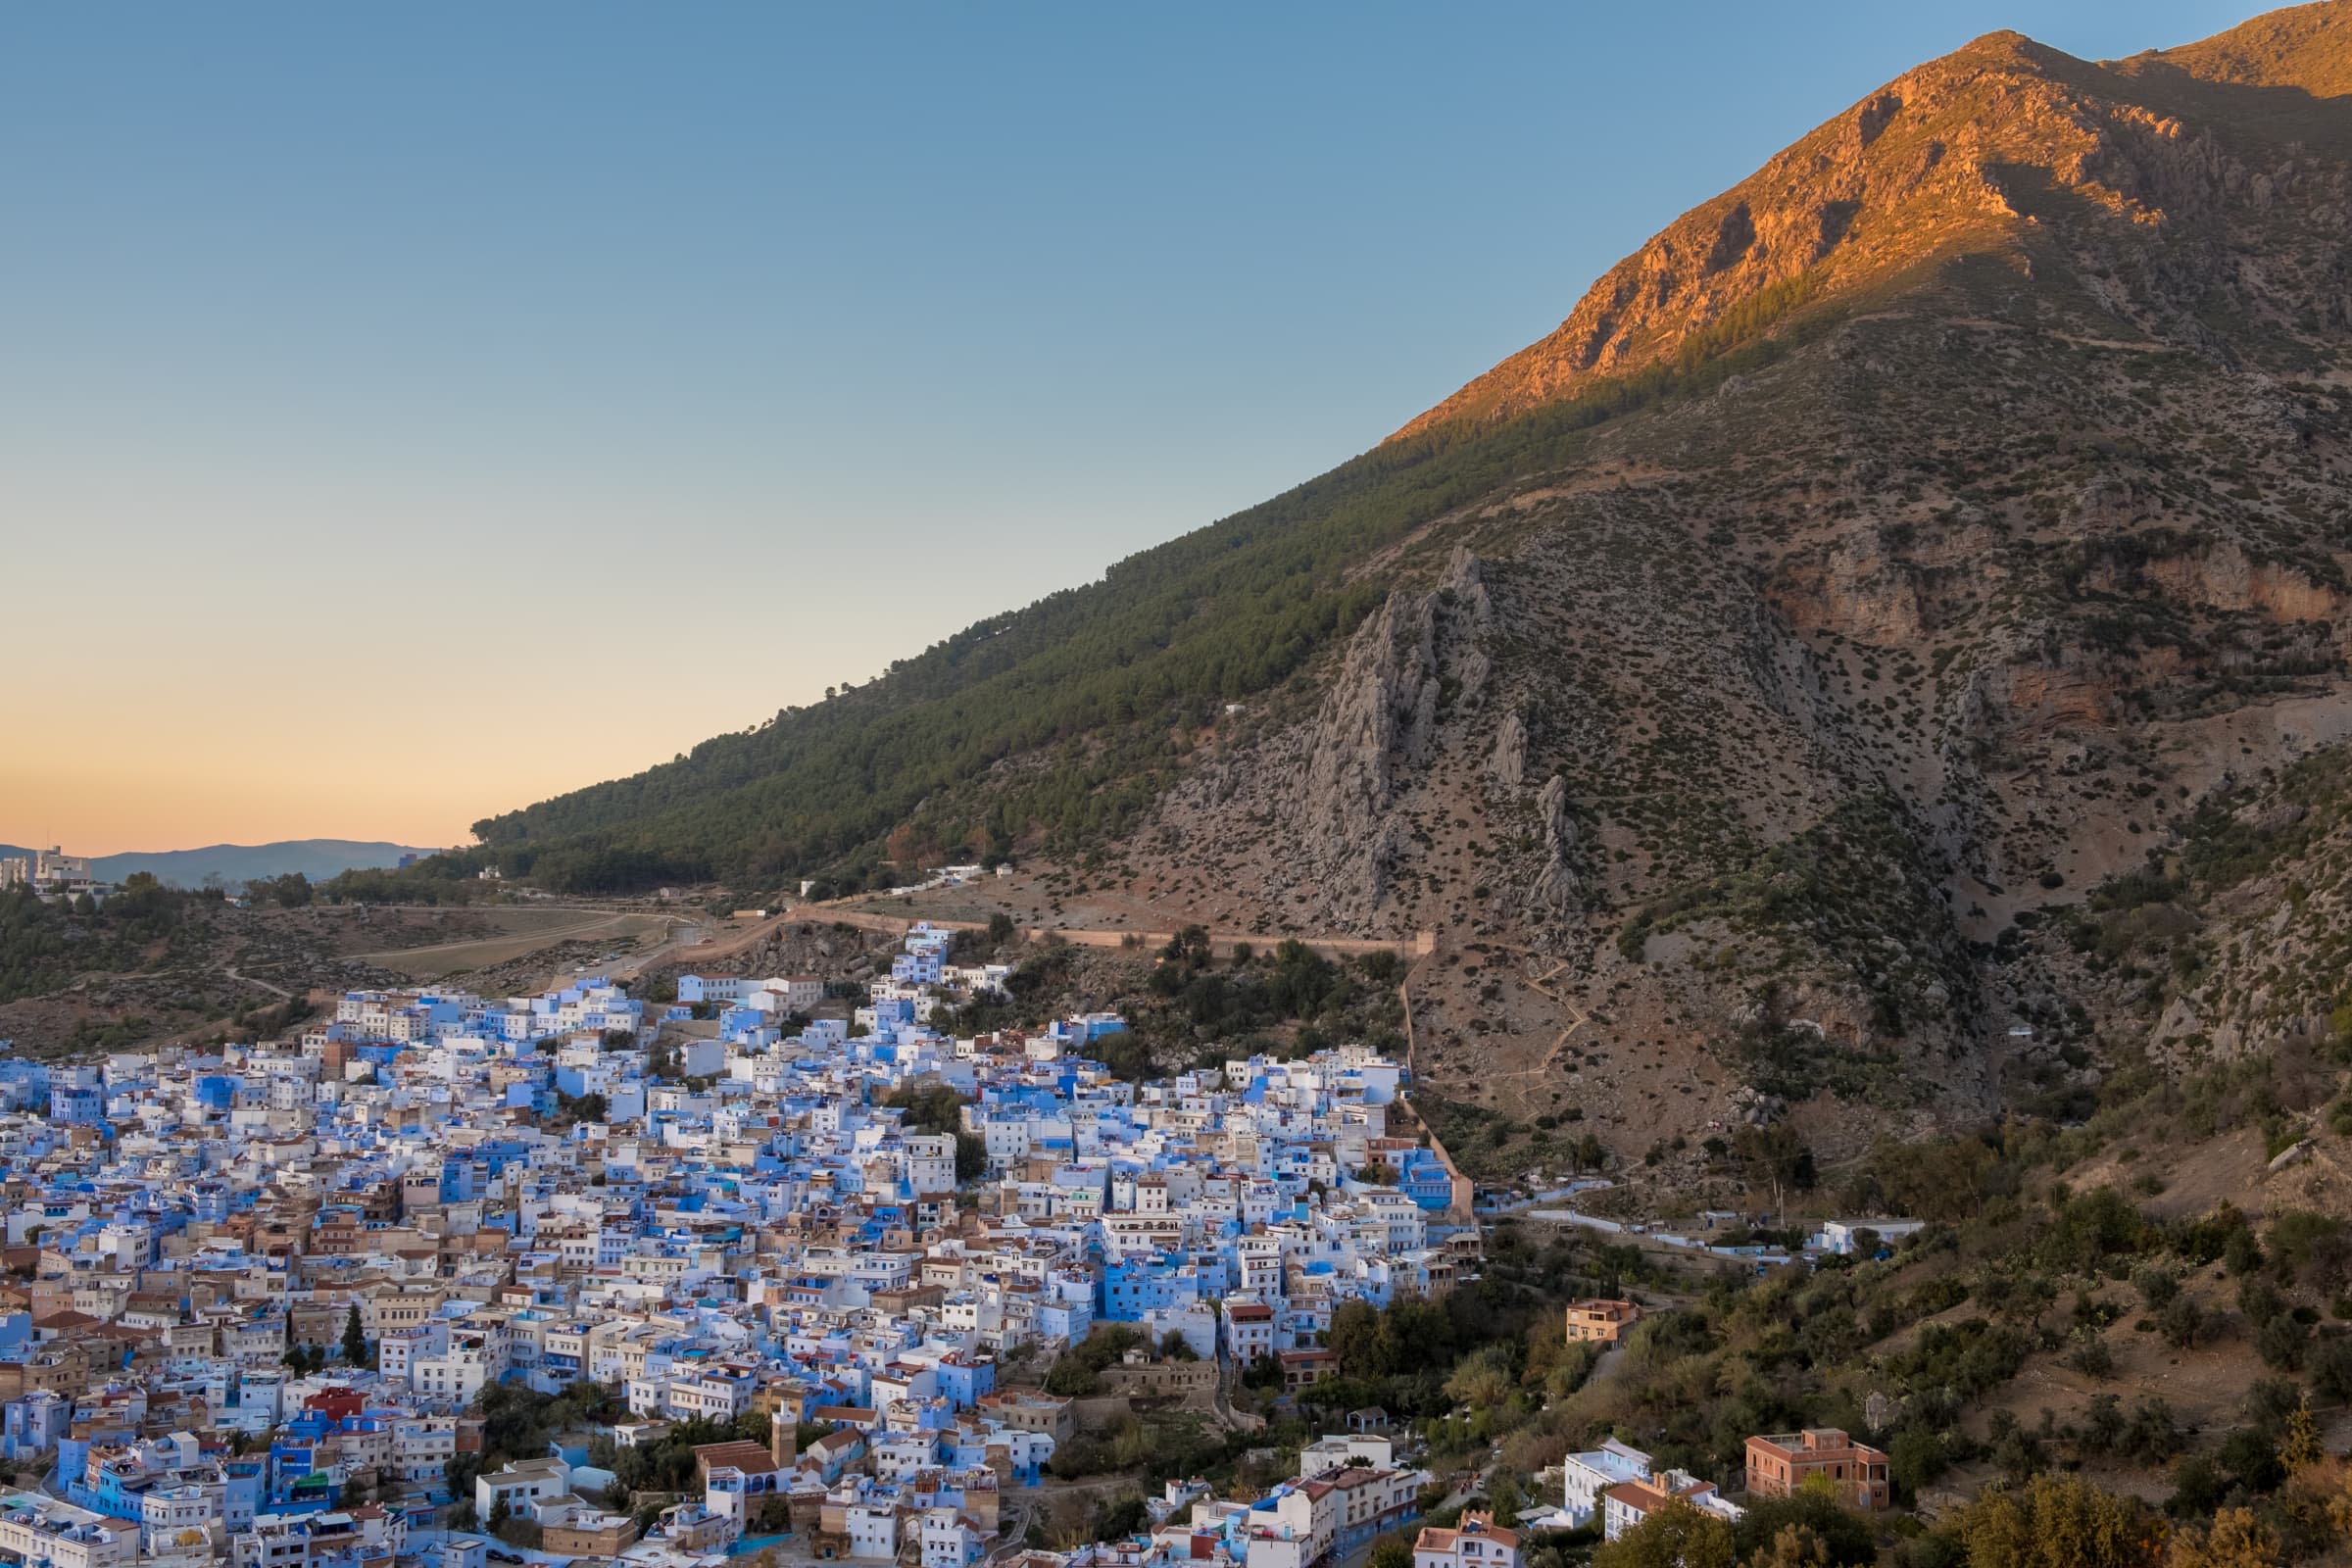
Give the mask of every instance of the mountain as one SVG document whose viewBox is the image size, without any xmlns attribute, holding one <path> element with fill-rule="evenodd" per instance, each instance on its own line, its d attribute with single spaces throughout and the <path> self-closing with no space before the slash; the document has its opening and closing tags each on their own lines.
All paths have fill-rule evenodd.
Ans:
<svg viewBox="0 0 2352 1568">
<path fill-rule="evenodd" d="M 2149 1054 L 2147 1005 L 2186 1007 L 2203 942 L 2256 940 L 2234 900 L 2315 847 L 2272 847 L 2251 885 L 2164 870 L 2299 768 L 2340 769 L 2351 725 L 2352 24 L 2324 4 L 2273 14 L 2198 44 L 2097 64 L 1996 32 L 1872 92 L 1608 270 L 1554 330 L 1352 462 L 1271 502 L 1115 565 L 1102 582 L 970 628 L 862 689 L 707 744 L 674 763 L 481 822 L 482 856 L 573 887 L 709 873 L 751 882 L 970 849 L 1036 848 L 1161 909 L 1266 933 L 1442 934 L 1413 995 L 1422 1102 L 1490 1144 L 1585 1121 L 1624 1148 L 1784 1115 L 1831 1154 L 1889 1127 L 2025 1103 L 2061 1110 Z M 2278 1051 L 2331 1030 L 2328 987 L 2266 983 L 2257 958 L 2213 953 L 2234 974 L 2227 1032 L 2181 1025 L 2154 1044 L 2184 1061 Z M 2175 910 L 2108 951 L 2107 906 L 2153 869 Z"/>
<path fill-rule="evenodd" d="M 222 844 L 188 850 L 127 853 L 91 858 L 92 874 L 103 881 L 118 882 L 136 872 L 149 872 L 168 885 L 196 888 L 213 875 L 229 884 L 298 872 L 318 882 L 352 870 L 396 867 L 404 855 L 428 856 L 439 852 L 381 842 L 313 839 L 249 846 Z M 33 850 L 0 845 L 0 858 L 33 856 Z"/>
</svg>

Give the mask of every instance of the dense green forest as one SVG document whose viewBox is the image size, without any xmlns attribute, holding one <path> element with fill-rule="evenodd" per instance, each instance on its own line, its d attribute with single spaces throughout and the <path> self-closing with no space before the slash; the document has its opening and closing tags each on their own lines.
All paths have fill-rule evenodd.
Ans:
<svg viewBox="0 0 2352 1568">
<path fill-rule="evenodd" d="M 1259 506 L 1111 565 L 1102 580 L 975 623 L 865 685 L 704 743 L 672 762 L 476 823 L 481 848 L 430 860 L 413 874 L 339 878 L 337 897 L 407 897 L 489 863 L 564 892 L 617 891 L 710 877 L 750 882 L 817 873 L 856 880 L 880 859 L 1002 852 L 1035 828 L 1064 853 L 1126 828 L 1182 756 L 1184 731 L 1212 719 L 1223 703 L 1275 688 L 1354 628 L 1389 589 L 1384 579 L 1348 572 L 1418 526 L 1513 479 L 1573 460 L 1590 428 L 1773 358 L 1782 344 L 1716 334 L 1680 363 L 1596 385 L 1578 398 L 1499 426 L 1457 423 L 1389 443 Z M 1778 314 L 1758 318 L 1750 336 L 1770 328 Z"/>
</svg>

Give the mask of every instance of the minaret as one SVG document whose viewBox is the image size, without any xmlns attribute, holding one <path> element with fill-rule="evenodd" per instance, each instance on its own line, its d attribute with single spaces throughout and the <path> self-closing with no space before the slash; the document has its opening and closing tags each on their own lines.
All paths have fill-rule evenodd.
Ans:
<svg viewBox="0 0 2352 1568">
<path fill-rule="evenodd" d="M 778 1468 L 789 1471 L 794 1467 L 797 1457 L 797 1411 L 789 1400 L 780 1404 L 771 1414 L 771 1454 Z"/>
</svg>

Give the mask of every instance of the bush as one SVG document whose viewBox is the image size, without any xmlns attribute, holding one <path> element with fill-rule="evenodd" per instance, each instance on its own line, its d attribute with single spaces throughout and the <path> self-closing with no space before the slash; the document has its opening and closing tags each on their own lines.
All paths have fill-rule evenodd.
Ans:
<svg viewBox="0 0 2352 1568">
<path fill-rule="evenodd" d="M 2251 1326 L 2259 1329 L 2286 1311 L 2285 1302 L 2277 1291 L 2263 1281 L 2249 1278 L 2241 1281 L 2237 1297 L 2239 1308 Z"/>
<path fill-rule="evenodd" d="M 2100 1394 L 2092 1396 L 2086 1408 L 2079 1441 L 2082 1453 L 2095 1456 L 2113 1452 L 2120 1443 L 2125 1429 L 2125 1420 L 2118 1396 L 2111 1394 Z"/>
<path fill-rule="evenodd" d="M 2193 1348 L 2209 1332 L 2208 1315 L 2186 1297 L 2177 1297 L 2157 1318 L 2159 1330 L 2168 1343 L 2178 1349 Z"/>
<path fill-rule="evenodd" d="M 2255 1333 L 2255 1347 L 2265 1365 L 2280 1371 L 2298 1370 L 2303 1364 L 2309 1336 L 2309 1330 L 2290 1313 L 2279 1312 L 2261 1324 Z"/>
<path fill-rule="evenodd" d="M 1081 1397 L 1100 1392 L 1100 1372 L 1120 1358 L 1127 1349 L 1147 1344 L 1141 1331 L 1124 1324 L 1099 1324 L 1082 1344 L 1065 1350 L 1049 1370 L 1045 1383 L 1048 1393 L 1070 1397 Z"/>
<path fill-rule="evenodd" d="M 2320 1340 L 2307 1357 L 2314 1389 L 2325 1397 L 2339 1401 L 2352 1399 L 2352 1338 L 2336 1335 Z"/>
<path fill-rule="evenodd" d="M 2228 1492 L 2228 1485 L 2216 1465 L 2202 1454 L 2183 1459 L 2174 1473 L 2175 1491 L 2165 1505 L 2166 1512 L 2177 1518 L 2190 1519 L 2211 1517 Z"/>
<path fill-rule="evenodd" d="M 2142 1462 L 2152 1464 L 2168 1459 L 2180 1449 L 2183 1438 L 2172 1419 L 2168 1403 L 2157 1396 L 2143 1396 L 2134 1404 L 2118 1441 L 2119 1452 Z"/>
<path fill-rule="evenodd" d="M 1914 1496 L 1946 1469 L 1950 1461 L 1943 1443 L 1936 1434 L 1916 1428 L 1907 1427 L 1895 1435 L 1889 1446 L 1889 1477 L 1897 1489 L 1906 1495 Z"/>
<path fill-rule="evenodd" d="M 2069 1358 L 2074 1369 L 2086 1376 L 2103 1381 L 2114 1373 L 2114 1356 L 2103 1340 L 2093 1337 L 2084 1340 Z"/>
</svg>

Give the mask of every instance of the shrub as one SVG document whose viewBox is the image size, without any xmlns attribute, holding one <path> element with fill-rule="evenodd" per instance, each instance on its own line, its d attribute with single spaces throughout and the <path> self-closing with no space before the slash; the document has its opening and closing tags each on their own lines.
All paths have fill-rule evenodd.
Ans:
<svg viewBox="0 0 2352 1568">
<path fill-rule="evenodd" d="M 2303 1365 L 2309 1335 L 2309 1330 L 2290 1313 L 2279 1312 L 2258 1326 L 2255 1336 L 2255 1348 L 2265 1364 L 2277 1370 L 2289 1371 L 2298 1369 Z"/>
<path fill-rule="evenodd" d="M 2135 1402 L 2119 1438 L 2117 1449 L 2128 1456 L 2152 1465 L 2169 1458 L 2181 1446 L 2181 1435 L 2174 1423 L 2167 1402 L 2157 1396 L 2143 1396 Z"/>
<path fill-rule="evenodd" d="M 2177 1297 L 2157 1318 L 2159 1329 L 2168 1343 L 2177 1348 L 2190 1349 L 2208 1334 L 2209 1327 L 2207 1314 L 2186 1297 Z"/>
<path fill-rule="evenodd" d="M 2336 1335 L 2320 1340 L 2312 1348 L 2307 1358 L 2314 1389 L 2325 1397 L 2336 1400 L 2352 1399 L 2352 1338 Z"/>
<path fill-rule="evenodd" d="M 2084 1340 L 2070 1356 L 2070 1364 L 2079 1372 L 2094 1379 L 2105 1380 L 2114 1373 L 2114 1357 L 2103 1340 L 2093 1337 Z"/>
</svg>

